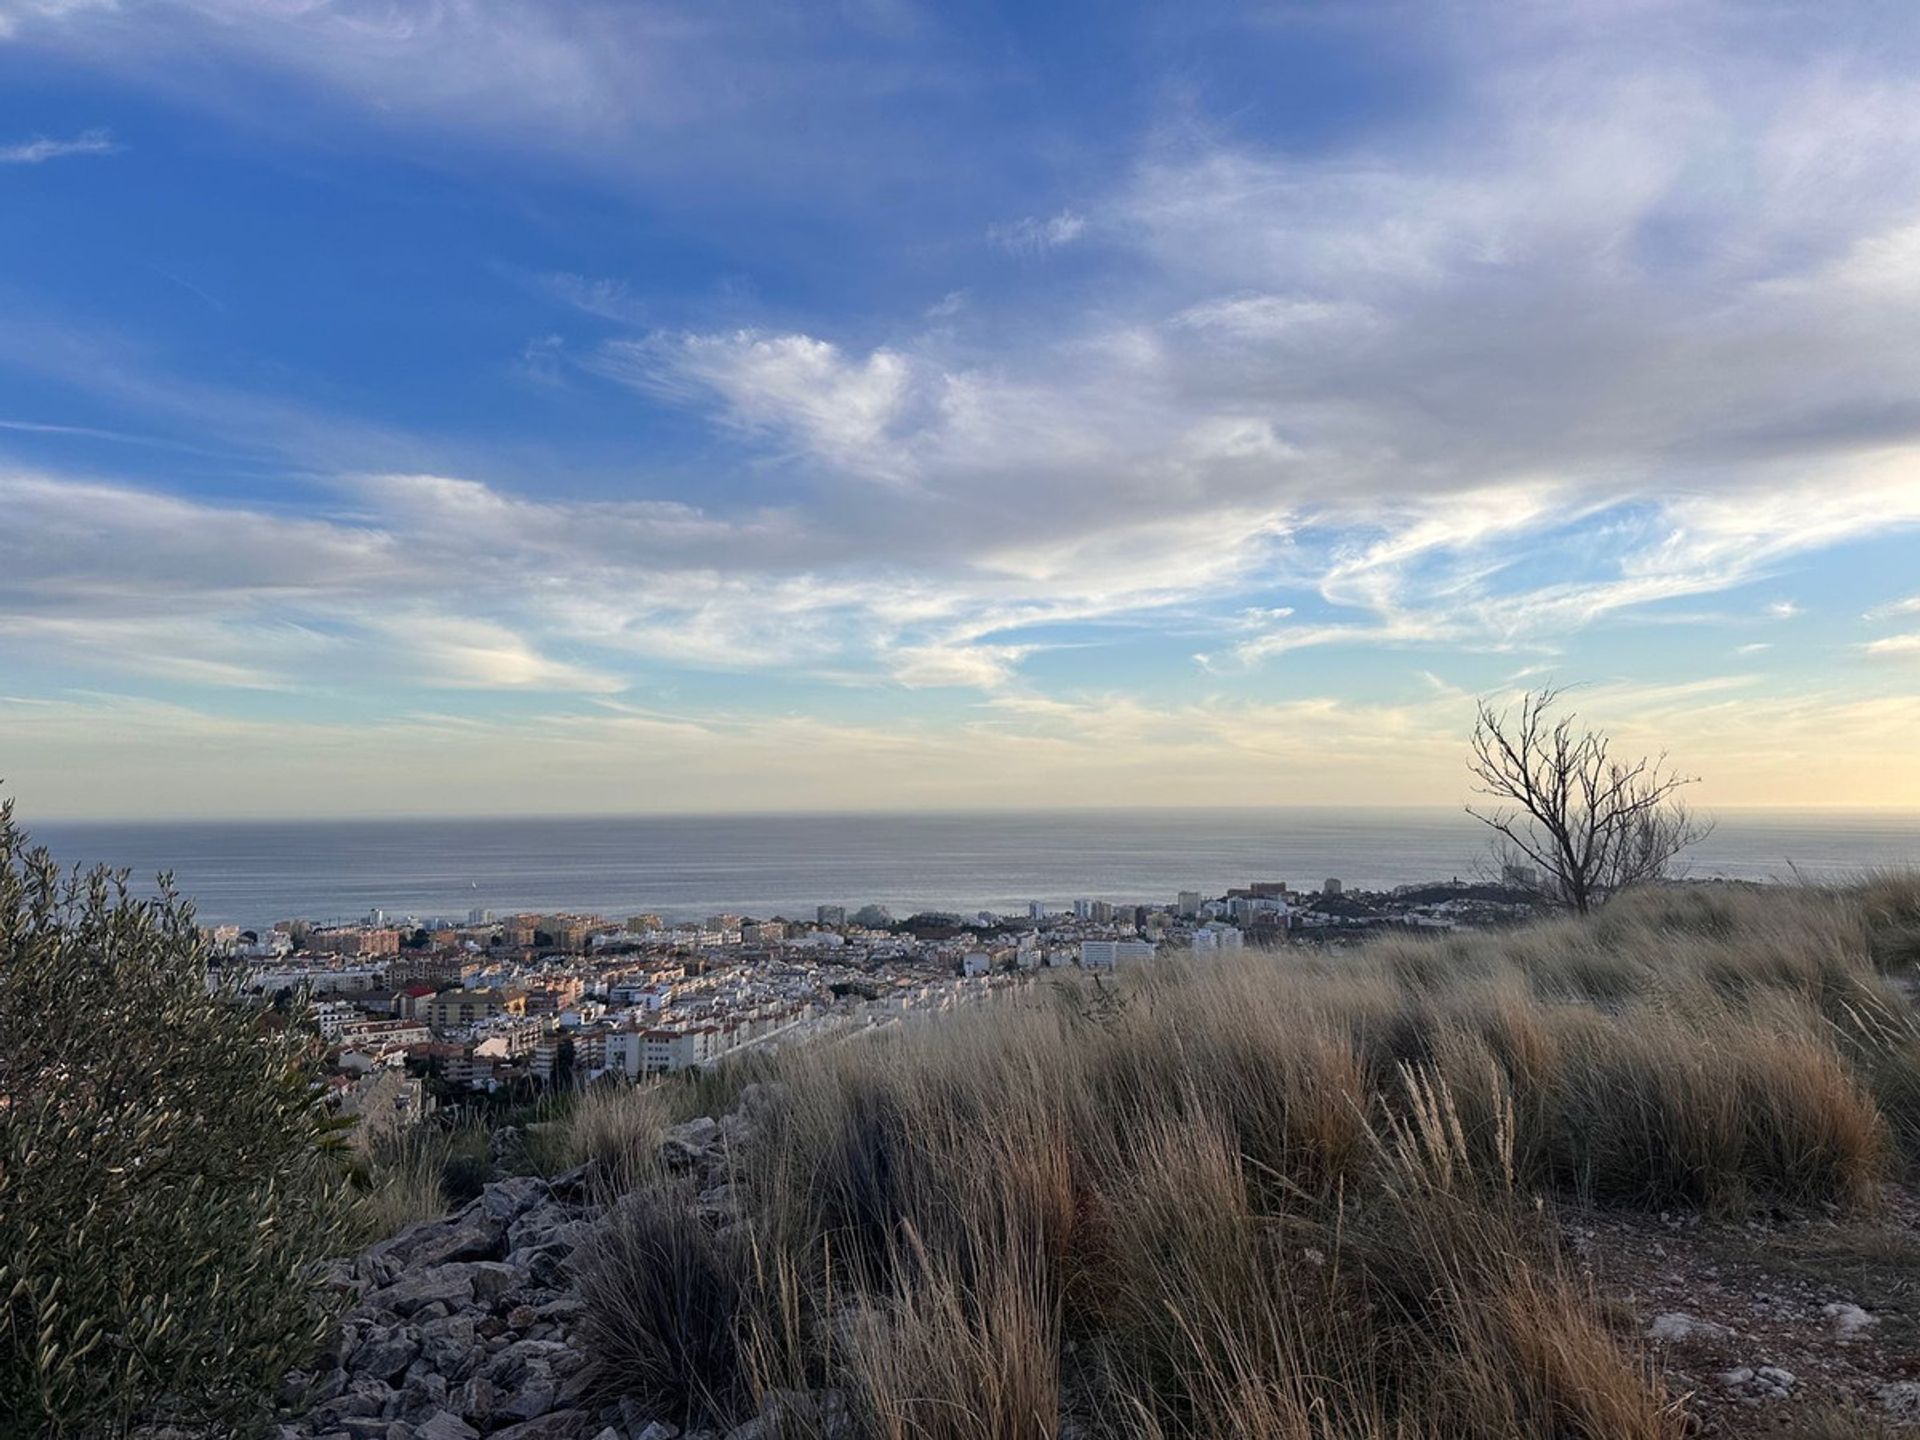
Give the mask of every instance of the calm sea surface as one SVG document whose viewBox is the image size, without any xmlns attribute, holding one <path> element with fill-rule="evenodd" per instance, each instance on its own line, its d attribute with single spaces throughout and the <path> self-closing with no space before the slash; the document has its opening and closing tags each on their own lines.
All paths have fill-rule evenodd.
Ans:
<svg viewBox="0 0 1920 1440">
<path fill-rule="evenodd" d="M 920 909 L 1012 911 L 1036 899 L 1059 905 L 1080 896 L 1139 902 L 1169 901 L 1182 888 L 1214 892 L 1258 877 L 1310 888 L 1329 876 L 1367 889 L 1480 873 L 1484 832 L 1456 810 L 1299 809 L 1047 813 L 593 818 L 318 822 L 67 823 L 35 825 L 32 835 L 66 862 L 105 862 L 146 878 L 167 867 L 206 923 L 264 924 L 280 918 L 348 919 L 378 907 L 396 915 L 464 917 L 469 910 L 583 910 L 617 915 L 654 909 L 674 919 L 726 911 L 810 916 L 815 904 L 885 904 L 901 915 Z M 1756 879 L 1833 878 L 1871 866 L 1920 866 L 1920 814 L 1721 811 L 1716 833 L 1689 856 L 1689 874 Z"/>
</svg>

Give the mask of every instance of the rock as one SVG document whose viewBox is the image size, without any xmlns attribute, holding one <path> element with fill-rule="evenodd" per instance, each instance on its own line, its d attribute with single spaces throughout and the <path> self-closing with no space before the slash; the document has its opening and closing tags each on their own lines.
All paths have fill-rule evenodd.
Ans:
<svg viewBox="0 0 1920 1440">
<path fill-rule="evenodd" d="M 336 1368 L 315 1382 L 312 1390 L 305 1399 L 309 1407 L 316 1407 L 335 1398 L 346 1390 L 351 1378 L 345 1368 Z"/>
<path fill-rule="evenodd" d="M 357 1346 L 349 1362 L 349 1368 L 355 1372 L 389 1381 L 405 1370 L 421 1354 L 421 1347 L 415 1338 L 403 1327 L 393 1327 L 374 1332 Z"/>
<path fill-rule="evenodd" d="M 470 1315 L 455 1315 L 420 1326 L 421 1359 L 453 1383 L 463 1379 L 475 1362 L 475 1323 Z"/>
<path fill-rule="evenodd" d="M 419 1423 L 422 1419 L 444 1408 L 448 1397 L 448 1382 L 442 1375 L 430 1373 L 410 1373 L 400 1395 L 399 1415 L 412 1423 Z"/>
<path fill-rule="evenodd" d="M 1732 1334 L 1728 1327 L 1681 1312 L 1668 1312 L 1656 1316 L 1647 1333 L 1647 1338 L 1661 1343 L 1679 1343 L 1695 1340 L 1726 1339 Z"/>
<path fill-rule="evenodd" d="M 1751 1367 L 1742 1366 L 1722 1373 L 1717 1377 L 1722 1385 L 1729 1389 L 1739 1389 L 1753 1380 L 1754 1372 Z"/>
<path fill-rule="evenodd" d="M 1906 1380 L 1881 1385 L 1875 1393 L 1875 1400 L 1880 1409 L 1896 1419 L 1905 1420 L 1920 1420 L 1920 1381 Z"/>
<path fill-rule="evenodd" d="M 379 1378 L 355 1378 L 345 1392 L 315 1409 L 314 1414 L 320 1424 L 343 1425 L 347 1418 L 379 1416 L 393 1396 L 392 1388 Z"/>
<path fill-rule="evenodd" d="M 512 1221 L 548 1198 L 549 1188 L 545 1180 L 532 1176 L 521 1176 L 487 1185 L 482 1192 L 480 1203 L 481 1212 L 489 1218 L 503 1223 Z"/>
<path fill-rule="evenodd" d="M 474 1297 L 473 1281 L 461 1266 L 446 1265 L 409 1271 L 394 1283 L 368 1294 L 362 1308 L 386 1310 L 407 1317 L 432 1302 L 445 1302 L 457 1307 L 471 1303 Z"/>
<path fill-rule="evenodd" d="M 1761 1366 L 1756 1370 L 1755 1379 L 1782 1391 L 1791 1390 L 1797 1383 L 1797 1378 L 1793 1373 L 1779 1367 L 1771 1366 Z"/>
<path fill-rule="evenodd" d="M 670 1128 L 667 1133 L 668 1137 L 696 1149 L 707 1148 L 719 1139 L 722 1125 L 711 1117 L 701 1116 Z"/>
<path fill-rule="evenodd" d="M 478 1440 L 479 1432 L 451 1411 L 440 1410 L 418 1426 L 416 1432 L 416 1440 Z"/>
<path fill-rule="evenodd" d="M 413 1226 L 374 1247 L 368 1254 L 376 1259 L 394 1262 L 404 1269 L 441 1265 L 452 1261 L 492 1259 L 498 1257 L 505 1234 L 505 1223 L 479 1213 L 463 1212 L 449 1220 L 424 1222 Z"/>
<path fill-rule="evenodd" d="M 465 1381 L 456 1397 L 454 1406 L 466 1419 L 483 1421 L 491 1417 L 498 1404 L 498 1390 L 491 1380 L 482 1375 L 473 1375 Z"/>
<path fill-rule="evenodd" d="M 534 1325 L 539 1317 L 533 1306 L 521 1304 L 512 1308 L 504 1317 L 509 1328 L 514 1330 L 525 1331 Z"/>
<path fill-rule="evenodd" d="M 579 1440 L 587 1434 L 591 1420 L 587 1410 L 570 1409 L 555 1412 L 492 1432 L 492 1440 Z"/>
<path fill-rule="evenodd" d="M 518 1340 L 505 1348 L 488 1363 L 487 1373 L 497 1381 L 503 1376 L 509 1376 L 525 1366 L 544 1365 L 561 1375 L 570 1375 L 584 1366 L 586 1357 L 565 1342 L 530 1339 Z"/>
<path fill-rule="evenodd" d="M 1837 1337 L 1843 1340 L 1857 1338 L 1867 1329 L 1879 1323 L 1878 1318 L 1856 1305 L 1845 1302 L 1835 1302 L 1824 1305 L 1822 1313 L 1829 1321 Z"/>
<path fill-rule="evenodd" d="M 788 1097 L 789 1091 L 786 1083 L 775 1081 L 771 1082 L 752 1082 L 744 1086 L 737 1097 L 736 1108 L 737 1112 L 751 1121 L 784 1103 Z"/>
<path fill-rule="evenodd" d="M 633 1440 L 679 1440 L 681 1432 L 677 1427 L 662 1421 L 653 1421 L 633 1436 Z"/>
<path fill-rule="evenodd" d="M 528 1283 L 530 1278 L 524 1270 L 504 1262 L 494 1261 L 467 1262 L 459 1267 L 472 1282 L 475 1298 L 483 1302 L 491 1300 Z"/>
<path fill-rule="evenodd" d="M 537 1360 L 525 1368 L 507 1396 L 498 1407 L 498 1414 L 517 1419 L 530 1419 L 541 1416 L 560 1408 L 560 1386 L 550 1367 Z"/>
</svg>

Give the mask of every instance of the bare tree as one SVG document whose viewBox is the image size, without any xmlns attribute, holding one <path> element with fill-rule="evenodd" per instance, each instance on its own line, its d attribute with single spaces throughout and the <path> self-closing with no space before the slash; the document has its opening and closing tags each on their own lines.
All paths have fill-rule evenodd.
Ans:
<svg viewBox="0 0 1920 1440">
<path fill-rule="evenodd" d="M 1550 686 L 1525 694 L 1516 708 L 1497 710 L 1484 700 L 1479 706 L 1469 766 L 1477 792 L 1495 803 L 1467 811 L 1497 834 L 1496 847 L 1537 870 L 1543 891 L 1582 915 L 1620 889 L 1664 877 L 1676 855 L 1711 832 L 1711 823 L 1694 816 L 1678 793 L 1695 779 L 1670 769 L 1665 754 L 1628 760 L 1614 757 L 1611 739 L 1602 731 L 1581 728 L 1572 710 L 1562 710 L 1562 690 Z"/>
</svg>

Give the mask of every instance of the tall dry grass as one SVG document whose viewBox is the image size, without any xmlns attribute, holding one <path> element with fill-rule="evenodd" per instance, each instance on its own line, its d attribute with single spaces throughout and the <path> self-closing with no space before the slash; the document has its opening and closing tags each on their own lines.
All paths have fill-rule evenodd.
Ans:
<svg viewBox="0 0 1920 1440">
<path fill-rule="evenodd" d="M 591 1186 L 603 1197 L 619 1197 L 643 1188 L 657 1176 L 660 1146 L 672 1117 L 669 1104 L 657 1085 L 606 1081 L 576 1092 L 561 1118 L 552 1122 L 557 1142 L 554 1146 L 565 1167 L 586 1166 Z"/>
<path fill-rule="evenodd" d="M 1750 1204 L 1871 1206 L 1881 1180 L 1913 1159 L 1920 1062 L 1912 1005 L 1886 975 L 1879 929 L 1911 905 L 1884 879 L 1880 895 L 1710 887 L 1623 897 L 1594 920 L 1437 941 L 1394 939 L 1342 954 L 1283 953 L 1152 967 L 1103 985 L 1038 987 L 1025 1002 L 782 1058 L 783 1100 L 764 1117 L 743 1171 L 746 1217 L 650 1269 L 730 1294 L 719 1387 L 689 1374 L 652 1390 L 727 1419 L 801 1391 L 839 1391 L 850 1435 L 900 1440 L 1022 1440 L 1071 1432 L 1172 1439 L 1485 1436 L 1669 1437 L 1681 1428 L 1631 1340 L 1612 1332 L 1559 1252 L 1552 1208 L 1568 1204 L 1690 1206 L 1730 1213 Z M 633 1302 L 611 1284 L 588 1297 L 615 1353 L 671 1355 L 673 1305 Z M 794 1410 L 778 1433 L 803 1436 L 828 1428 Z"/>
</svg>

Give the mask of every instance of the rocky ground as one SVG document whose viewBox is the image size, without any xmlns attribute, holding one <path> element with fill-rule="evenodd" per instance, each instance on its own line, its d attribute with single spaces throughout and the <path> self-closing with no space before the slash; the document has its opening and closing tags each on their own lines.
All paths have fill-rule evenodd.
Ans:
<svg viewBox="0 0 1920 1440">
<path fill-rule="evenodd" d="M 1562 1223 L 1569 1249 L 1588 1270 L 1615 1319 L 1644 1337 L 1667 1385 L 1703 1434 L 1837 1436 L 1920 1433 L 1920 1194 L 1889 1186 L 1882 1209 L 1869 1217 L 1780 1215 L 1716 1224 L 1693 1214 L 1568 1216 Z"/>
<path fill-rule="evenodd" d="M 1776 1435 L 1838 1440 L 1920 1432 L 1920 1195 L 1893 1187 L 1874 1216 L 1779 1216 L 1718 1224 L 1693 1215 L 1566 1214 L 1561 1221 L 1567 1250 L 1587 1273 L 1616 1325 L 1643 1338 L 1666 1385 L 1701 1435 Z M 571 1286 L 567 1262 L 601 1217 L 582 1171 L 553 1178 L 521 1177 L 497 1181 L 457 1214 L 413 1227 L 334 1267 L 328 1281 L 352 1296 L 328 1370 L 288 1377 L 304 1418 L 281 1427 L 280 1440 L 671 1440 L 682 1432 L 626 1402 L 598 1404 L 588 1390 L 587 1360 L 573 1334 L 583 1305 Z M 716 1222 L 728 1215 L 731 1164 L 748 1122 L 695 1120 L 670 1131 L 660 1159 L 692 1180 Z M 725 1435 L 690 1431 L 684 1440 L 762 1440 L 769 1426 L 757 1419 Z"/>
<path fill-rule="evenodd" d="M 414 1226 L 333 1268 L 328 1282 L 353 1296 L 327 1371 L 288 1376 L 288 1398 L 305 1411 L 302 1420 L 280 1427 L 281 1440 L 567 1440 L 672 1440 L 682 1432 L 625 1404 L 594 1405 L 588 1395 L 587 1358 L 575 1344 L 574 1327 L 583 1307 L 568 1277 L 568 1260 L 600 1219 L 583 1170 L 552 1178 L 516 1177 L 487 1185 L 481 1196 L 452 1216 Z M 727 1205 L 728 1150 L 745 1123 L 732 1115 L 725 1124 L 702 1118 L 674 1128 L 661 1149 L 666 1167 L 691 1174 L 707 1205 L 719 1210 Z M 756 1431 L 744 1426 L 733 1433 L 745 1440 Z"/>
</svg>

